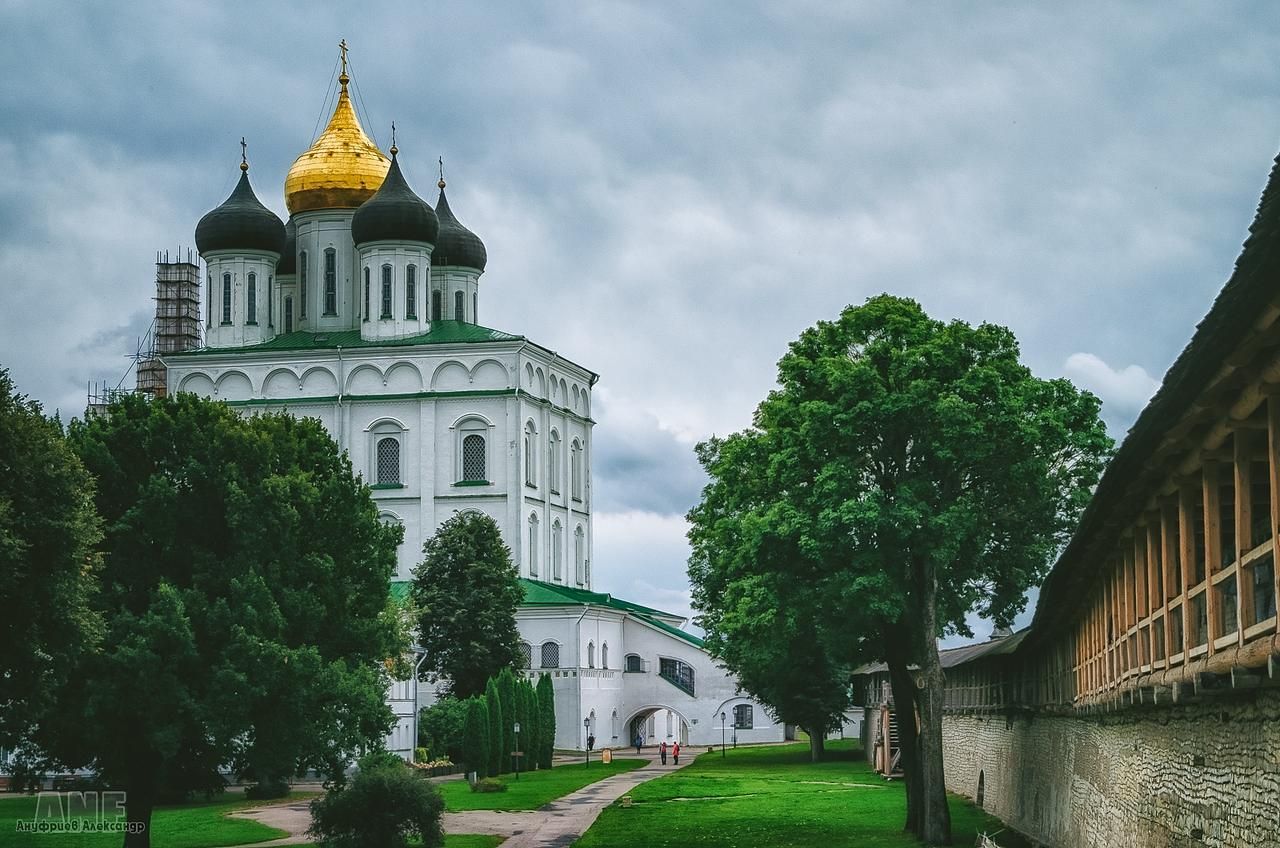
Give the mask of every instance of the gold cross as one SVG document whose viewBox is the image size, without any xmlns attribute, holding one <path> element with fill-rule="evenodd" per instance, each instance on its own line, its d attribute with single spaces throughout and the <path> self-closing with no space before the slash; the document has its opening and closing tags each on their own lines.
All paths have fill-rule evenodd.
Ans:
<svg viewBox="0 0 1280 848">
<path fill-rule="evenodd" d="M 342 66 L 341 72 L 344 76 L 347 72 L 347 54 L 348 48 L 344 38 L 340 42 L 341 62 Z"/>
</svg>

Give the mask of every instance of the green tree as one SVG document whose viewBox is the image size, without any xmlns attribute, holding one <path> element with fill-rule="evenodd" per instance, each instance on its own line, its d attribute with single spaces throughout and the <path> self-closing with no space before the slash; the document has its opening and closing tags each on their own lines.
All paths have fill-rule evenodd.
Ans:
<svg viewBox="0 0 1280 848">
<path fill-rule="evenodd" d="M 522 740 L 521 745 L 525 755 L 521 766 L 533 770 L 537 768 L 539 759 L 541 722 L 539 717 L 537 699 L 532 683 L 523 677 L 520 681 L 520 690 L 524 708 L 524 717 L 522 721 Z"/>
<path fill-rule="evenodd" d="M 466 716 L 462 760 L 467 770 L 475 772 L 478 778 L 484 777 L 489 769 L 490 756 L 489 749 L 489 717 L 487 699 L 482 696 L 475 696 L 466 701 Z"/>
<path fill-rule="evenodd" d="M 451 694 L 462 699 L 483 692 L 488 679 L 522 661 L 514 614 L 523 597 L 516 568 L 494 520 L 477 512 L 460 512 L 444 522 L 424 547 L 424 560 L 414 572 L 412 596 L 418 610 L 420 642 L 429 657 L 421 669 L 430 682 L 443 681 Z"/>
<path fill-rule="evenodd" d="M 463 747 L 464 729 L 469 709 L 469 702 L 445 696 L 429 707 L 423 708 L 420 712 L 418 745 L 428 749 L 433 760 L 445 755 L 457 763 L 462 755 Z"/>
<path fill-rule="evenodd" d="M 694 583 L 748 584 L 729 597 L 730 605 L 750 591 L 750 582 L 780 571 L 779 563 L 791 556 L 791 583 L 804 589 L 823 643 L 837 660 L 880 654 L 889 665 L 896 709 L 919 719 L 898 721 L 908 788 L 908 828 L 929 844 L 949 841 L 941 746 L 943 678 L 936 639 L 948 632 L 970 635 L 964 616 L 974 610 L 1005 625 L 1025 606 L 1025 591 L 1042 577 L 1088 498 L 1110 448 L 1096 398 L 1063 380 L 1038 380 L 1020 361 L 1016 339 L 1005 327 L 934 321 L 915 302 L 882 294 L 804 332 L 779 363 L 779 387 L 757 408 L 752 430 L 698 446 L 699 457 L 712 479 L 701 503 L 690 515 Z M 717 626 L 721 598 L 696 587 L 696 602 L 711 627 Z M 908 667 L 918 665 L 919 687 Z"/>
<path fill-rule="evenodd" d="M 101 637 L 102 621 L 91 604 L 100 562 L 96 549 L 102 531 L 93 501 L 93 481 L 64 438 L 60 424 L 43 416 L 40 405 L 17 393 L 6 369 L 0 369 L 0 611 L 0 748 L 16 748 L 32 733 L 39 733 L 40 717 L 52 709 L 55 695 L 62 690 L 75 659 L 93 648 Z"/>
<path fill-rule="evenodd" d="M 504 726 L 506 720 L 496 678 L 491 678 L 487 681 L 483 697 L 487 704 L 489 724 L 488 730 L 489 748 L 489 761 L 488 772 L 489 776 L 496 776 L 503 771 L 503 761 Z"/>
<path fill-rule="evenodd" d="M 503 716 L 503 726 L 502 771 L 511 771 L 513 767 L 511 753 L 515 748 L 514 722 L 519 720 L 519 706 L 517 700 L 516 681 L 511 668 L 507 667 L 500 672 L 497 678 L 497 690 L 502 704 Z"/>
<path fill-rule="evenodd" d="M 540 726 L 539 731 L 539 739 L 540 745 L 538 758 L 540 768 L 551 768 L 555 742 L 556 722 L 553 684 L 550 675 L 544 673 L 539 676 L 538 684 L 536 688 Z"/>
<path fill-rule="evenodd" d="M 427 848 L 443 848 L 445 841 L 441 820 L 445 803 L 434 783 L 416 777 L 400 759 L 366 758 L 350 784 L 340 788 L 333 788 L 324 796 L 311 802 L 312 824 L 308 832 L 321 844 L 333 848 L 406 848 L 411 844 Z"/>
<path fill-rule="evenodd" d="M 149 401 L 129 395 L 100 416 L 72 424 L 68 439 L 97 483 L 95 502 L 105 524 L 102 579 L 95 605 L 107 624 L 101 649 L 73 670 L 66 703 L 51 719 L 48 745 L 54 757 L 68 764 L 90 763 L 113 785 L 128 791 L 127 818 L 143 829 L 126 837 L 125 845 L 148 846 L 150 813 L 160 793 L 222 789 L 221 767 L 260 782 L 269 782 L 310 767 L 338 776 L 356 752 L 379 743 L 394 719 L 384 700 L 390 672 L 407 650 L 407 635 L 390 600 L 389 584 L 401 531 L 383 524 L 367 487 L 352 475 L 349 463 L 317 421 L 270 415 L 243 418 L 224 405 L 183 394 Z"/>
</svg>

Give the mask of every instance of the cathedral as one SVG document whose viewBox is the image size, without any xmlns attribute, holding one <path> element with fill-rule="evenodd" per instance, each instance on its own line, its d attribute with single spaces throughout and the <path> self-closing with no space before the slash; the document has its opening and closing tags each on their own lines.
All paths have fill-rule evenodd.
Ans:
<svg viewBox="0 0 1280 848">
<path fill-rule="evenodd" d="M 520 575 L 526 598 L 518 616 L 527 675 L 551 674 L 556 694 L 558 748 L 626 746 L 639 734 L 646 742 L 719 743 L 726 734 L 740 741 L 778 741 L 787 731 L 736 685 L 677 616 L 594 591 L 591 467 L 595 373 L 521 335 L 481 325 L 481 281 L 488 258 L 485 243 L 458 220 L 447 199 L 442 174 L 434 207 L 415 194 L 404 174 L 394 139 L 386 154 L 365 134 L 350 98 L 344 45 L 336 106 L 326 128 L 294 162 L 284 180 L 286 223 L 257 199 L 243 155 L 238 183 L 228 199 L 201 218 L 195 232 L 205 290 L 200 344 L 163 355 L 163 389 L 215 398 L 245 413 L 280 411 L 319 419 L 371 488 L 383 519 L 405 530 L 392 591 L 404 595 L 425 541 L 456 511 L 479 511 L 497 522 Z M 407 757 L 414 748 L 416 708 L 435 698 L 428 686 L 395 684 L 388 697 L 399 718 L 387 746 Z"/>
</svg>

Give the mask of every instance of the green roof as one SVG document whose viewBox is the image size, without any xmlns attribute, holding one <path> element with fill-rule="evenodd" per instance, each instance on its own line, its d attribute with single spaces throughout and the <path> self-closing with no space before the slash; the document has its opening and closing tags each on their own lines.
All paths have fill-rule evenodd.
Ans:
<svg viewBox="0 0 1280 848">
<path fill-rule="evenodd" d="M 669 616 L 673 614 L 616 598 L 609 594 L 592 592 L 587 590 L 545 583 L 521 578 L 519 582 L 524 591 L 524 600 L 521 606 L 538 607 L 554 607 L 595 605 L 629 613 L 640 621 L 701 648 L 704 643 L 702 639 L 662 620 L 659 616 Z M 394 600 L 401 601 L 408 597 L 411 585 L 409 581 L 391 581 L 391 594 Z"/>
<path fill-rule="evenodd" d="M 474 324 L 450 320 L 431 321 L 431 330 L 426 333 L 404 338 L 372 340 L 362 340 L 359 329 L 318 332 L 308 330 L 278 335 L 264 343 L 230 348 L 204 348 L 178 353 L 166 354 L 165 358 L 171 357 L 232 354 L 260 351 L 322 350 L 339 348 L 375 348 L 438 344 L 462 344 L 524 340 L 523 336 L 515 335 Z"/>
</svg>

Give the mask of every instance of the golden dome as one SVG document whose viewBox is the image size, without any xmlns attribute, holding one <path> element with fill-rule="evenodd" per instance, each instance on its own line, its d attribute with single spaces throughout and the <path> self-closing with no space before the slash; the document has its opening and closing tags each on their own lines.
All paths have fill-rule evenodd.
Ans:
<svg viewBox="0 0 1280 848">
<path fill-rule="evenodd" d="M 334 112 L 327 126 L 311 147 L 297 158 L 291 167 L 285 181 L 286 206 L 291 214 L 326 208 L 356 208 L 373 196 L 381 185 L 390 166 L 390 161 L 364 133 L 350 100 L 347 88 L 349 78 L 345 71 L 345 50 L 343 71 L 339 78 L 341 88 Z"/>
</svg>

